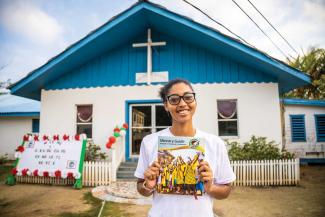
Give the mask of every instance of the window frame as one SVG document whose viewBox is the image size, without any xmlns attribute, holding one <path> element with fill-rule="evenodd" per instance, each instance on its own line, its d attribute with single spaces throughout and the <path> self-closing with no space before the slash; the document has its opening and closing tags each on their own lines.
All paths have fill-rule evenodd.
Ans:
<svg viewBox="0 0 325 217">
<path fill-rule="evenodd" d="M 235 98 L 229 99 L 230 98 L 226 99 L 218 99 L 216 100 L 217 118 L 218 129 L 217 132 L 218 136 L 224 139 L 238 139 L 240 135 L 239 128 L 239 118 L 238 99 L 233 99 Z M 219 101 L 236 101 L 236 114 L 237 118 L 235 119 L 219 119 L 218 102 Z M 237 135 L 220 135 L 219 132 L 220 129 L 219 122 L 227 122 L 229 121 L 236 122 L 237 131 Z"/>
<path fill-rule="evenodd" d="M 86 126 L 84 125 L 90 125 L 91 127 L 91 138 L 88 137 L 88 134 L 87 136 L 87 140 L 92 140 L 93 138 L 93 126 L 94 114 L 93 110 L 94 112 L 94 105 L 92 104 L 76 104 L 75 107 L 75 114 L 76 120 L 75 131 L 77 135 L 78 131 L 78 126 L 82 125 Z M 91 106 L 92 108 L 92 115 L 91 122 L 86 123 L 82 123 L 78 122 L 78 106 Z"/>
<path fill-rule="evenodd" d="M 38 134 L 39 133 L 40 125 L 40 119 L 38 118 L 32 118 L 32 133 Z M 37 123 L 38 125 L 36 128 L 36 123 L 34 122 L 39 122 Z M 34 129 L 38 128 L 37 129 L 37 130 Z"/>
<path fill-rule="evenodd" d="M 325 119 L 325 114 L 314 114 L 315 124 L 315 130 L 316 138 L 316 142 L 325 142 L 325 135 L 323 139 L 321 137 L 320 139 L 319 130 L 319 126 L 316 124 L 318 123 L 317 120 L 319 117 L 324 117 Z"/>
</svg>

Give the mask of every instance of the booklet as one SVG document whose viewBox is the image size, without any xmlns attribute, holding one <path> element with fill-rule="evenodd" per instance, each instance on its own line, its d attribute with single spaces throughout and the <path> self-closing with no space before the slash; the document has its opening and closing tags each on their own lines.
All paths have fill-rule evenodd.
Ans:
<svg viewBox="0 0 325 217">
<path fill-rule="evenodd" d="M 198 168 L 199 163 L 204 160 L 205 150 L 205 145 L 201 138 L 187 137 L 172 137 L 160 136 L 158 139 L 158 161 L 161 167 L 157 183 L 157 192 L 165 194 L 193 195 L 197 198 L 197 195 L 203 195 L 203 183 L 200 179 Z"/>
</svg>

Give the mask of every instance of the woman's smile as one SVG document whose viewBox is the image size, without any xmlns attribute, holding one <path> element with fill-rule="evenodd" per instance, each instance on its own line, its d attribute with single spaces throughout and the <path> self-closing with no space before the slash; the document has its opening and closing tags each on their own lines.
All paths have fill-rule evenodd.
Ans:
<svg viewBox="0 0 325 217">
<path fill-rule="evenodd" d="M 190 114 L 190 109 L 181 109 L 177 110 L 177 113 L 182 116 L 186 116 L 186 115 Z"/>
</svg>

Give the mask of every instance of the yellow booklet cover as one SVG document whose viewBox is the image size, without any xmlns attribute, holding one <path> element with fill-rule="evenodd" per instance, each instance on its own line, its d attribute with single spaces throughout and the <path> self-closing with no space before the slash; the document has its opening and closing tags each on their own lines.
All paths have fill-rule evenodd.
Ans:
<svg viewBox="0 0 325 217">
<path fill-rule="evenodd" d="M 198 168 L 200 162 L 204 160 L 205 150 L 205 145 L 201 138 L 187 137 L 172 137 L 160 136 L 158 139 L 158 161 L 161 166 L 159 176 L 157 182 L 157 192 L 165 194 L 192 195 L 196 196 L 203 194 L 203 183 L 200 179 Z"/>
</svg>

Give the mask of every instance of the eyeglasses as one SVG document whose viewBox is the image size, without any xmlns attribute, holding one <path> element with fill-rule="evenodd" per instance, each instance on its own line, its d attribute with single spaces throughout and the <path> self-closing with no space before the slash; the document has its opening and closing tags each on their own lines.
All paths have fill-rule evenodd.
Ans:
<svg viewBox="0 0 325 217">
<path fill-rule="evenodd" d="M 192 103 L 195 99 L 195 93 L 186 93 L 182 96 L 180 96 L 176 94 L 174 94 L 167 96 L 167 98 L 168 102 L 172 105 L 178 105 L 180 103 L 181 99 L 183 99 L 185 103 L 190 104 L 188 103 Z"/>
</svg>

